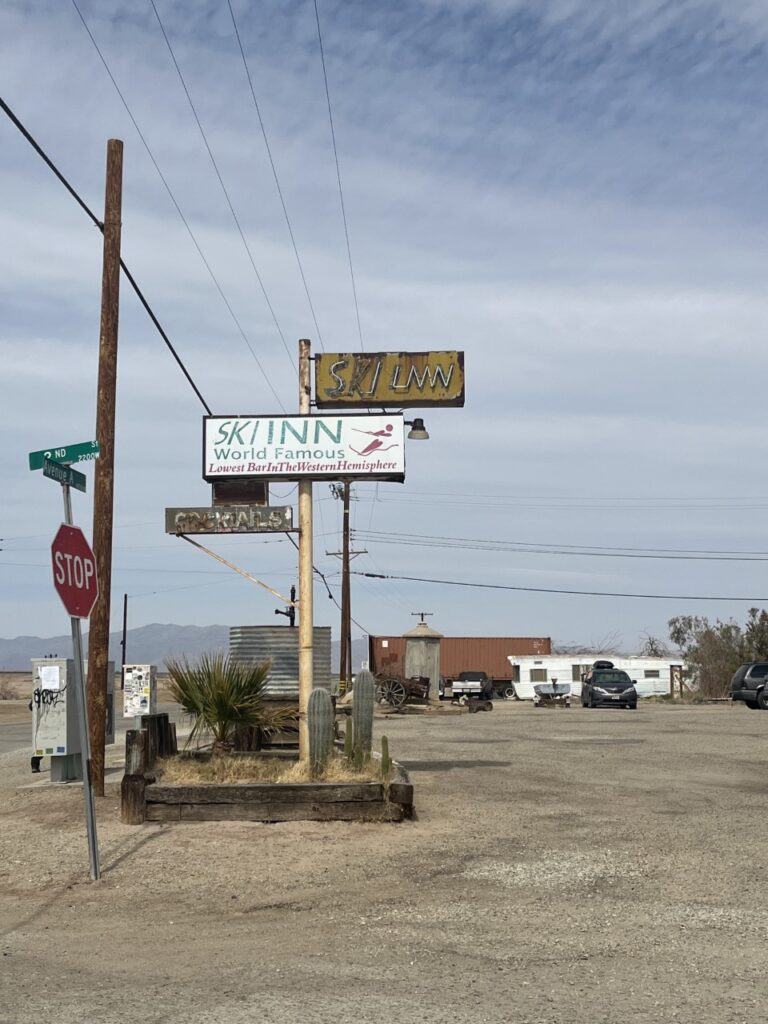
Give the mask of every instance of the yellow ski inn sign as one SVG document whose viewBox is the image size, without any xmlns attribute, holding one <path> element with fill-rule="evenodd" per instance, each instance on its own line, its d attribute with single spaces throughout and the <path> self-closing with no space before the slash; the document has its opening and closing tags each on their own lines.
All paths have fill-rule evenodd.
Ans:
<svg viewBox="0 0 768 1024">
<path fill-rule="evenodd" d="M 315 403 L 318 408 L 349 407 L 459 407 L 464 405 L 464 353 L 453 351 L 430 352 L 324 353 L 315 356 Z"/>
</svg>

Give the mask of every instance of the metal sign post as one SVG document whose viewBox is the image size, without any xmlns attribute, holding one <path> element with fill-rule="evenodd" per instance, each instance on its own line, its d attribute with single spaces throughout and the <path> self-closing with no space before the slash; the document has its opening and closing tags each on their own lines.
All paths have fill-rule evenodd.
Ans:
<svg viewBox="0 0 768 1024">
<path fill-rule="evenodd" d="M 83 786 L 91 879 L 96 880 L 100 879 L 100 867 L 95 810 L 91 774 L 91 760 L 85 688 L 85 681 L 81 627 L 81 615 L 70 614 L 71 630 L 73 649 L 75 684 L 83 775 Z M 68 482 L 62 482 L 62 489 L 64 506 L 65 526 L 73 527 L 70 487 Z M 56 572 L 63 572 L 61 558 L 57 569 L 57 551 L 53 549 L 54 581 L 61 581 Z M 85 617 L 90 614 L 92 604 L 88 608 Z M 67 610 L 71 612 L 73 607 L 68 606 Z M 86 609 L 77 607 L 79 612 Z"/>
</svg>

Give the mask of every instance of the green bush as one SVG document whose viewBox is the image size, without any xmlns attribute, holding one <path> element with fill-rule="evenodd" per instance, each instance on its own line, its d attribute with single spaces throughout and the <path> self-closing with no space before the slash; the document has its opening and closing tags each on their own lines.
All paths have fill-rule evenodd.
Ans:
<svg viewBox="0 0 768 1024">
<path fill-rule="evenodd" d="M 190 663 L 187 658 L 166 660 L 169 677 L 168 689 L 183 711 L 194 719 L 187 746 L 207 736 L 211 736 L 213 753 L 225 753 L 233 749 L 235 732 L 244 729 L 259 729 L 266 733 L 274 732 L 295 719 L 296 709 L 270 707 L 264 695 L 270 667 L 269 661 L 256 665 L 248 665 L 231 661 L 228 655 L 220 653 L 204 653 L 196 663 Z"/>
</svg>

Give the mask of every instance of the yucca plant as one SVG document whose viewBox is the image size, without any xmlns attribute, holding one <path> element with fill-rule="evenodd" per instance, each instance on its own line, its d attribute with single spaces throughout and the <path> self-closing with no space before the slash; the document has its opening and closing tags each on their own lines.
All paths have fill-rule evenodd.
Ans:
<svg viewBox="0 0 768 1024">
<path fill-rule="evenodd" d="M 195 664 L 185 658 L 165 660 L 170 678 L 168 689 L 183 711 L 194 719 L 187 747 L 207 736 L 212 738 L 212 753 L 221 754 L 232 751 L 234 736 L 238 729 L 257 728 L 266 733 L 274 732 L 295 719 L 295 708 L 272 708 L 264 696 L 270 665 L 269 661 L 256 665 L 248 665 L 232 661 L 226 653 L 203 653 Z"/>
</svg>

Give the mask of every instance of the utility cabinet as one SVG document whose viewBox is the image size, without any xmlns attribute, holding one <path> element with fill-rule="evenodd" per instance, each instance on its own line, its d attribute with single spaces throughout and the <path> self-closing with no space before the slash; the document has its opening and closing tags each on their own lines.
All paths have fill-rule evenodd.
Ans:
<svg viewBox="0 0 768 1024">
<path fill-rule="evenodd" d="M 45 658 L 33 660 L 32 729 L 32 745 L 35 756 L 80 754 L 80 747 L 75 690 L 74 663 L 72 659 Z"/>
<path fill-rule="evenodd" d="M 37 757 L 51 757 L 51 782 L 65 782 L 82 778 L 81 752 L 74 664 L 73 659 L 57 658 L 32 659 L 33 690 L 32 695 L 32 752 Z M 114 743 L 114 662 L 108 662 L 108 686 L 105 727 L 107 744 Z"/>
</svg>

